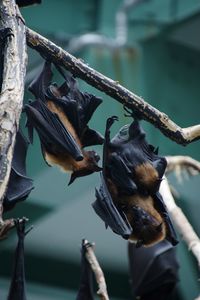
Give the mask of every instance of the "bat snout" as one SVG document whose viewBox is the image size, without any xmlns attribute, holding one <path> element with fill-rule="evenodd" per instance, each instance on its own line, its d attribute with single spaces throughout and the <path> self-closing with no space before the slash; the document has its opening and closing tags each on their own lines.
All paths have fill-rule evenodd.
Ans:
<svg viewBox="0 0 200 300">
<path fill-rule="evenodd" d="M 82 161 L 84 157 L 82 156 L 84 155 L 79 155 L 77 156 L 76 157 L 76 161 Z"/>
</svg>

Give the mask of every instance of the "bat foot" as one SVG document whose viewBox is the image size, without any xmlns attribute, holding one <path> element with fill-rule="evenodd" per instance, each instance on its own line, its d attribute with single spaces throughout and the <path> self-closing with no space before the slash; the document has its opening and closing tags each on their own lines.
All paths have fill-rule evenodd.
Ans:
<svg viewBox="0 0 200 300">
<path fill-rule="evenodd" d="M 5 42 L 8 37 L 14 36 L 13 32 L 11 28 L 7 27 L 8 28 L 1 29 L 0 32 L 0 42 Z"/>
<path fill-rule="evenodd" d="M 125 105 L 123 107 L 126 113 L 123 115 L 126 117 L 131 117 L 135 119 L 140 120 L 142 119 L 141 114 L 140 112 L 132 111 L 134 110 L 130 109 Z"/>
<path fill-rule="evenodd" d="M 138 240 L 135 245 L 136 248 L 138 248 L 142 247 L 143 243 L 143 241 L 142 240 Z"/>
<path fill-rule="evenodd" d="M 116 116 L 113 116 L 107 119 L 106 128 L 108 131 L 110 129 L 114 122 L 119 120 L 120 119 Z"/>
<path fill-rule="evenodd" d="M 14 224 L 16 228 L 18 236 L 21 237 L 25 237 L 30 231 L 30 229 L 31 231 L 33 227 L 32 225 L 29 229 L 25 230 L 26 228 L 26 224 L 29 220 L 28 218 L 24 217 L 23 218 L 19 219 L 21 218 L 14 219 Z"/>
</svg>

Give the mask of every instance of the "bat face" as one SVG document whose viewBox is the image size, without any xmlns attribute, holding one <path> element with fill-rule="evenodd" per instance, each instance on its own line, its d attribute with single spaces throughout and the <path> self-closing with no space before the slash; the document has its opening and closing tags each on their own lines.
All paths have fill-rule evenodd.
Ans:
<svg viewBox="0 0 200 300">
<path fill-rule="evenodd" d="M 159 193 L 159 189 L 166 166 L 166 161 L 164 157 L 158 156 L 157 151 L 154 147 L 148 144 L 145 138 L 145 134 L 137 120 L 134 120 L 131 125 L 123 127 L 114 138 L 110 141 L 110 128 L 117 117 L 111 117 L 107 121 L 105 136 L 103 165 L 102 184 L 100 190 L 96 192 L 97 200 L 92 204 L 95 211 L 114 232 L 129 240 L 134 242 L 139 246 L 150 246 L 166 238 L 174 245 L 178 243 L 175 232 L 162 198 Z"/>
<path fill-rule="evenodd" d="M 80 92 L 77 86 L 76 80 L 71 76 L 64 74 L 61 68 L 57 66 L 58 70 L 65 79 L 65 81 L 60 87 L 56 84 L 52 82 L 51 62 L 46 62 L 42 71 L 38 78 L 30 85 L 29 90 L 35 95 L 36 100 L 28 105 L 26 105 L 24 109 L 27 115 L 27 125 L 29 132 L 29 137 L 32 141 L 33 131 L 33 127 L 37 132 L 41 142 L 41 146 L 44 158 L 49 165 L 58 165 L 65 171 L 72 172 L 71 183 L 78 177 L 88 175 L 101 169 L 98 165 L 99 157 L 95 151 L 87 151 L 83 148 L 89 146 L 103 143 L 103 138 L 99 133 L 94 130 L 89 128 L 87 124 L 95 111 L 102 101 L 101 99 L 90 94 Z"/>
<path fill-rule="evenodd" d="M 166 235 L 166 226 L 162 216 L 154 207 L 153 201 L 154 202 L 153 198 L 149 196 L 145 197 L 138 194 L 136 195 L 123 197 L 123 201 L 127 204 L 121 206 L 125 213 L 130 224 L 132 228 L 132 232 L 128 239 L 132 242 L 136 243 L 139 246 L 143 245 L 148 246 L 152 245 L 164 239 Z"/>
</svg>

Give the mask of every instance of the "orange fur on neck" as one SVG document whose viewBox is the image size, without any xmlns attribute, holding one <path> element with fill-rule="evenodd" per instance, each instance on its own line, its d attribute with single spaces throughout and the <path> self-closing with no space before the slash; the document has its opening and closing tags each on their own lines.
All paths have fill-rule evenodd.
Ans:
<svg viewBox="0 0 200 300">
<path fill-rule="evenodd" d="M 66 154 L 62 154 L 56 155 L 46 152 L 45 153 L 45 158 L 47 162 L 51 165 L 59 165 L 60 168 L 64 171 L 68 172 L 72 172 L 77 171 L 81 169 L 88 168 L 88 162 L 87 151 L 83 151 L 84 157 L 85 158 L 81 161 L 75 161 L 70 155 Z"/>
<path fill-rule="evenodd" d="M 154 186 L 155 182 L 157 182 L 159 178 L 158 173 L 154 167 L 149 163 L 144 163 L 140 165 L 139 165 L 135 168 L 135 172 L 136 176 L 138 182 L 143 185 L 150 188 Z"/>
</svg>

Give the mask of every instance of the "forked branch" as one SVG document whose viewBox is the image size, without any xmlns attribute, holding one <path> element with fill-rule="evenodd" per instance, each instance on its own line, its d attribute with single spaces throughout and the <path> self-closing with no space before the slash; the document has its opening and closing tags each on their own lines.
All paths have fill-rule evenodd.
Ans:
<svg viewBox="0 0 200 300">
<path fill-rule="evenodd" d="M 50 59 L 57 64 L 59 64 L 68 70 L 77 77 L 82 79 L 91 85 L 110 96 L 129 108 L 132 109 L 141 116 L 141 118 L 151 123 L 161 131 L 165 135 L 179 144 L 186 145 L 196 140 L 200 139 L 200 125 L 190 126 L 192 127 L 182 128 L 173 122 L 165 113 L 161 112 L 143 100 L 142 98 L 126 89 L 117 82 L 114 81 L 93 69 L 86 64 L 81 60 L 76 58 L 44 37 L 30 29 L 27 27 L 26 32 L 28 45 L 39 52 L 42 56 Z"/>
<path fill-rule="evenodd" d="M 189 156 L 183 156 L 177 155 L 179 156 L 166 156 L 167 162 L 167 173 L 174 171 L 176 172 L 177 171 L 179 172 L 184 171 L 188 172 L 189 175 L 195 175 L 199 173 L 200 173 L 200 162 L 194 159 Z"/>
</svg>

